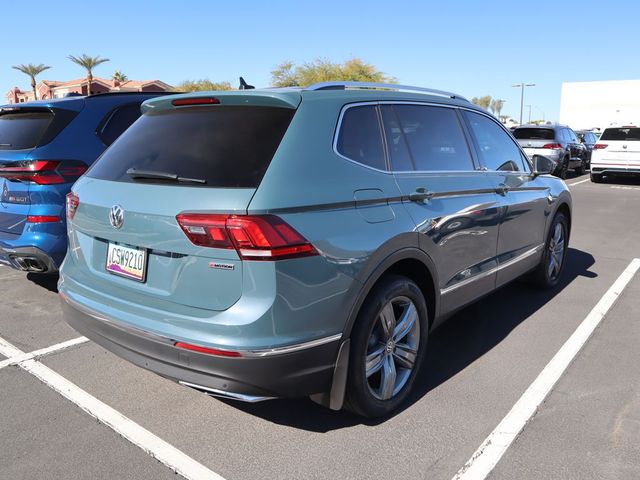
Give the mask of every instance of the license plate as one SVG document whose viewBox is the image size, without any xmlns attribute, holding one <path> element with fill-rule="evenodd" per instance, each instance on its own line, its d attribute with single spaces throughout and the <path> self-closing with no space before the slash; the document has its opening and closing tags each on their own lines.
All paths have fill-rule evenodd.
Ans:
<svg viewBox="0 0 640 480">
<path fill-rule="evenodd" d="M 109 243 L 106 261 L 106 270 L 111 273 L 141 282 L 145 282 L 146 271 L 147 253 L 145 249 L 132 248 L 112 243 Z"/>
</svg>

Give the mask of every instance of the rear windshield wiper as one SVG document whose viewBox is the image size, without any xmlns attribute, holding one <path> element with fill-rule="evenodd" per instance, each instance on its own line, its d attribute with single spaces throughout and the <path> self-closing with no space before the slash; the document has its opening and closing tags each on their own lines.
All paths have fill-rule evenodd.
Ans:
<svg viewBox="0 0 640 480">
<path fill-rule="evenodd" d="M 156 179 L 169 180 L 182 183 L 193 183 L 206 184 L 207 182 L 205 179 L 181 177 L 176 174 L 168 172 L 145 170 L 139 170 L 134 168 L 130 168 L 125 172 L 133 179 Z"/>
</svg>

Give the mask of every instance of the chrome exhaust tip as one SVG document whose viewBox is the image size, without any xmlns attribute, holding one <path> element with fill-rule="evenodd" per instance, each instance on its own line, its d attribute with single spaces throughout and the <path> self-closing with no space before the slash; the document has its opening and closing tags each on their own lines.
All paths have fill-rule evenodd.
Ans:
<svg viewBox="0 0 640 480">
<path fill-rule="evenodd" d="M 247 395 L 208 387 L 183 381 L 179 381 L 178 383 L 206 394 L 213 397 L 225 398 L 250 403 L 255 403 L 273 399 L 277 397 L 257 396 Z"/>
</svg>

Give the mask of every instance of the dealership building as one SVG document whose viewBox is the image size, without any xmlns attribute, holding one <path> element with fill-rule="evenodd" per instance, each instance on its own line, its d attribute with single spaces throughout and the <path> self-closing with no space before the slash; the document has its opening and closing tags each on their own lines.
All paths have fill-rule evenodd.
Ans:
<svg viewBox="0 0 640 480">
<path fill-rule="evenodd" d="M 572 82 L 562 84 L 560 112 L 560 123 L 566 124 L 575 129 L 603 128 L 612 124 L 623 125 L 640 125 L 640 80 L 622 80 L 614 81 Z"/>
</svg>

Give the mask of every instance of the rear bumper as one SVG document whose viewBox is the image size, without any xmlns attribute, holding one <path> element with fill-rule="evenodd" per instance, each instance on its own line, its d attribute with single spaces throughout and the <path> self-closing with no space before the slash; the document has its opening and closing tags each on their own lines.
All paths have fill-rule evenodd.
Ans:
<svg viewBox="0 0 640 480">
<path fill-rule="evenodd" d="M 636 176 L 640 175 L 640 166 L 622 167 L 618 166 L 614 167 L 612 166 L 592 164 L 591 167 L 591 172 L 598 174 L 608 174 L 623 175 Z"/>
<path fill-rule="evenodd" d="M 236 358 L 220 357 L 177 348 L 174 340 L 139 330 L 104 317 L 88 309 L 61 293 L 62 305 L 65 320 L 77 331 L 119 356 L 137 365 L 170 379 L 213 395 L 247 401 L 256 401 L 277 397 L 297 397 L 330 391 L 341 335 L 332 336 L 298 345 L 280 347 L 268 350 L 254 350 L 240 351 L 242 357 Z"/>
<path fill-rule="evenodd" d="M 0 263 L 11 267 L 17 270 L 39 273 L 54 273 L 58 271 L 57 263 L 46 253 L 38 248 L 33 246 L 17 247 L 12 247 L 3 242 L 0 242 Z"/>
</svg>

